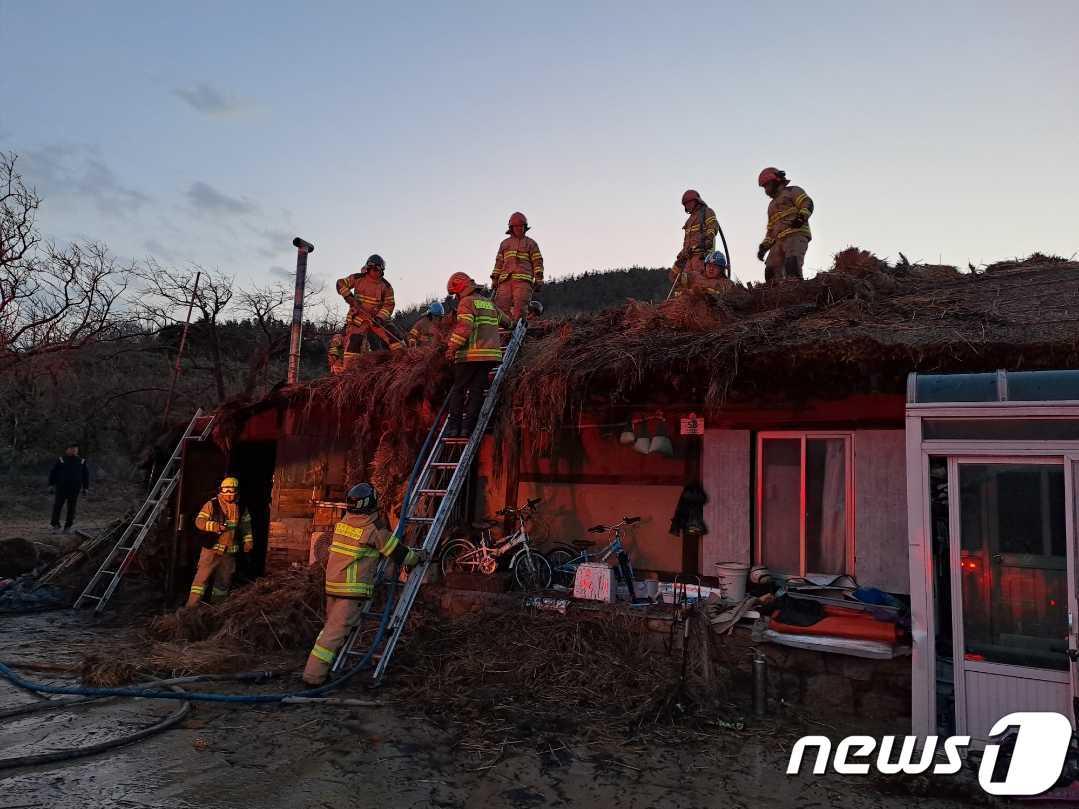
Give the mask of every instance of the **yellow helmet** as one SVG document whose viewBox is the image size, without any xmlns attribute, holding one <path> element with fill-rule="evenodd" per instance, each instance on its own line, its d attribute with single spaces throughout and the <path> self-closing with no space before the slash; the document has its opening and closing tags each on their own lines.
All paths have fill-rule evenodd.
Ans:
<svg viewBox="0 0 1079 809">
<path fill-rule="evenodd" d="M 223 479 L 220 484 L 219 490 L 228 487 L 238 490 L 239 486 L 239 482 L 237 478 L 229 476 Z"/>
</svg>

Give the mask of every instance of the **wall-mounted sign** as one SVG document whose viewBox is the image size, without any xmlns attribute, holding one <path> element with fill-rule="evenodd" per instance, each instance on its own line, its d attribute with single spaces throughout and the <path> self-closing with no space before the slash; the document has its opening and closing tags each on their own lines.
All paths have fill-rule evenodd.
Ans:
<svg viewBox="0 0 1079 809">
<path fill-rule="evenodd" d="M 703 417 L 698 417 L 695 413 L 691 413 L 687 416 L 680 419 L 680 434 L 684 436 L 692 435 L 703 436 L 705 429 L 705 422 Z"/>
</svg>

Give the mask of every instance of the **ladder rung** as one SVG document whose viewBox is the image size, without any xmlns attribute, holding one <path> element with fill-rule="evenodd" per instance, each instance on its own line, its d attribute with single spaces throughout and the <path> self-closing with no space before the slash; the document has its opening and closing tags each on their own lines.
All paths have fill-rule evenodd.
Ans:
<svg viewBox="0 0 1079 809">
<path fill-rule="evenodd" d="M 85 599 L 100 600 L 102 597 L 87 594 L 83 593 L 79 600 Z"/>
<path fill-rule="evenodd" d="M 116 546 L 113 551 L 129 551 L 134 549 L 134 546 Z"/>
<path fill-rule="evenodd" d="M 441 469 L 455 469 L 460 465 L 455 462 L 433 462 L 428 465 L 431 467 Z"/>
<path fill-rule="evenodd" d="M 465 437 L 454 437 L 452 438 L 443 438 L 442 441 L 445 444 L 465 444 L 469 439 Z"/>
<path fill-rule="evenodd" d="M 413 517 L 411 516 L 406 519 L 407 522 L 412 522 L 426 524 L 430 524 L 434 522 L 435 517 Z"/>
<path fill-rule="evenodd" d="M 445 496 L 449 490 L 445 489 L 429 489 L 420 489 L 418 493 L 420 494 L 434 496 Z"/>
<path fill-rule="evenodd" d="M 99 575 L 115 576 L 118 571 L 114 571 L 104 570 L 99 573 Z"/>
</svg>

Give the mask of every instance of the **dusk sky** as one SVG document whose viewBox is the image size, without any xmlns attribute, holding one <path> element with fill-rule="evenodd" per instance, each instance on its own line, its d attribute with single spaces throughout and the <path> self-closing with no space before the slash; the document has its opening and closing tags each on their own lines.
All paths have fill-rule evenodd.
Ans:
<svg viewBox="0 0 1079 809">
<path fill-rule="evenodd" d="M 807 270 L 826 268 L 835 252 L 852 243 L 886 256 L 967 266 L 1042 251 L 1071 257 L 1079 248 L 1079 2 L 687 3 L 669 11 L 645 3 L 143 3 L 0 0 L 0 150 L 17 152 L 24 175 L 46 197 L 39 224 L 53 239 L 100 239 L 123 257 L 222 269 L 246 282 L 289 277 L 294 266 L 293 235 L 316 243 L 309 269 L 328 285 L 378 251 L 403 305 L 442 294 L 448 274 L 460 270 L 487 279 L 510 212 L 525 211 L 544 254 L 548 277 L 634 265 L 669 266 L 681 243 L 681 193 L 694 186 L 715 209 L 730 243 L 735 274 L 744 281 L 764 278 L 755 250 L 762 236 L 767 200 L 755 181 L 762 166 L 778 165 L 817 202 Z"/>
</svg>

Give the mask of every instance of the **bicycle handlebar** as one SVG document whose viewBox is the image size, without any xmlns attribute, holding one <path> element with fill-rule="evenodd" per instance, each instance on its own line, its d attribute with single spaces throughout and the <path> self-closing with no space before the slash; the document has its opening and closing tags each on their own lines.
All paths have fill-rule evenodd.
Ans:
<svg viewBox="0 0 1079 809">
<path fill-rule="evenodd" d="M 496 516 L 513 516 L 524 513 L 534 511 L 536 506 L 541 502 L 541 498 L 535 498 L 533 499 L 528 499 L 525 506 L 518 508 L 510 506 L 506 506 L 502 509 L 496 512 Z"/>
<path fill-rule="evenodd" d="M 636 516 L 624 516 L 622 522 L 612 526 L 607 526 L 600 524 L 587 529 L 589 533 L 605 533 L 614 531 L 625 526 L 634 524 L 640 521 L 642 517 Z"/>
</svg>

